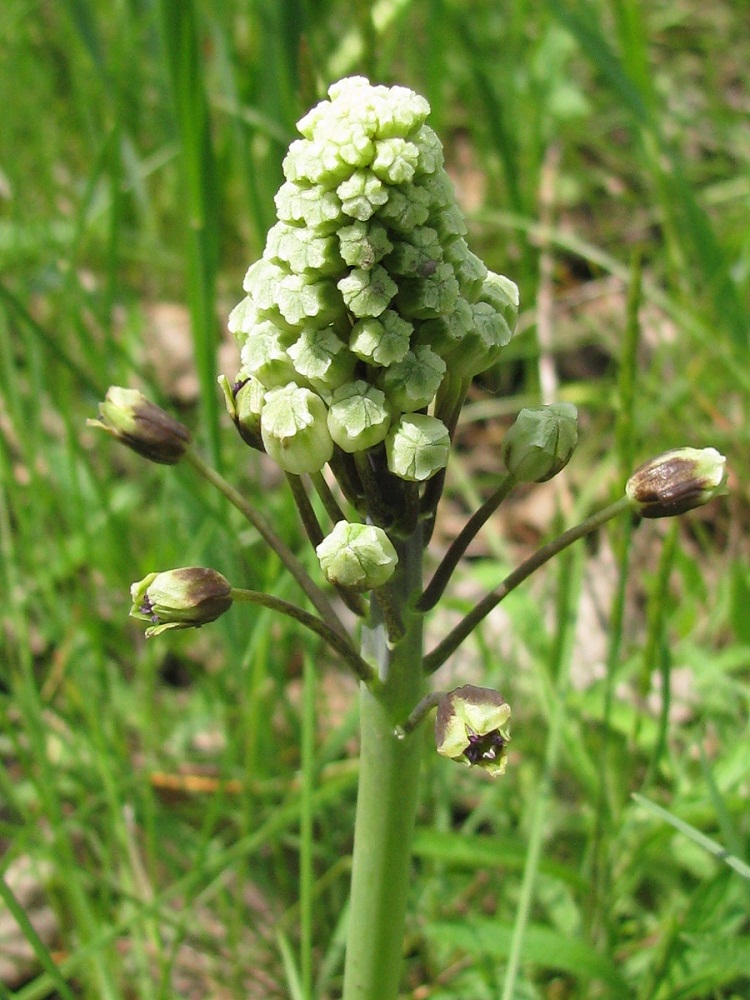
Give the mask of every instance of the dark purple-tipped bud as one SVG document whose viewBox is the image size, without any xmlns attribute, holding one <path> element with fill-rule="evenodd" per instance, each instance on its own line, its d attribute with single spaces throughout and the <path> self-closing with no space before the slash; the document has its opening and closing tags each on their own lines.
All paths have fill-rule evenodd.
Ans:
<svg viewBox="0 0 750 1000">
<path fill-rule="evenodd" d="M 265 390 L 258 379 L 240 374 L 234 384 L 230 384 L 225 375 L 219 376 L 218 381 L 224 397 L 227 410 L 243 440 L 251 447 L 257 450 L 264 451 L 261 433 L 261 411 L 263 406 Z"/>
<path fill-rule="evenodd" d="M 478 766 L 493 776 L 502 775 L 505 771 L 507 759 L 507 745 L 510 741 L 509 724 L 511 709 L 499 692 L 470 685 L 466 685 L 445 694 L 438 704 L 435 726 L 436 746 L 439 753 L 467 766 Z"/>
<path fill-rule="evenodd" d="M 158 573 L 149 573 L 147 577 L 131 586 L 132 607 L 130 613 L 131 617 L 151 623 L 145 634 L 150 637 L 169 629 L 181 629 L 199 627 L 215 620 L 228 610 L 233 601 L 231 587 L 223 575 L 212 569 L 197 567 L 185 567 Z"/>
<path fill-rule="evenodd" d="M 99 405 L 100 419 L 87 421 L 88 425 L 105 431 L 140 455 L 156 463 L 172 465 L 180 461 L 190 443 L 191 437 L 189 430 L 165 411 L 151 402 L 138 390 L 113 386 L 107 391 L 104 402 Z"/>
<path fill-rule="evenodd" d="M 646 462 L 635 471 L 626 484 L 626 494 L 637 513 L 644 518 L 658 518 L 678 515 L 705 504 L 718 495 L 724 479 L 726 458 L 713 448 L 699 449 L 684 447 L 664 453 Z"/>
</svg>

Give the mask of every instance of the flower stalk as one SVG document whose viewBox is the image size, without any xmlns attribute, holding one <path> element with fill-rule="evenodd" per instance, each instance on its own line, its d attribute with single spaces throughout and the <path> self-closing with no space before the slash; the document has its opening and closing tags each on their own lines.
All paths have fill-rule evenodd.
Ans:
<svg viewBox="0 0 750 1000">
<path fill-rule="evenodd" d="M 623 497 L 569 529 L 540 548 L 537 552 L 508 575 L 500 585 L 484 597 L 464 618 L 425 658 L 424 665 L 426 673 L 433 673 L 458 649 L 461 644 L 485 617 L 512 591 L 545 563 L 579 539 L 594 532 L 609 520 L 631 509 L 631 503 L 627 497 Z"/>
<path fill-rule="evenodd" d="M 362 633 L 362 656 L 377 672 L 382 687 L 376 694 L 366 685 L 360 685 L 360 762 L 343 1000 L 395 1000 L 399 992 L 406 907 L 410 883 L 411 845 L 417 804 L 422 742 L 419 730 L 400 739 L 396 732 L 398 720 L 404 719 L 424 695 L 422 616 L 412 607 L 421 587 L 422 545 L 420 531 L 398 546 L 400 572 L 391 593 L 406 609 L 403 638 L 392 647 L 376 596 L 372 598 L 371 620 Z"/>
</svg>

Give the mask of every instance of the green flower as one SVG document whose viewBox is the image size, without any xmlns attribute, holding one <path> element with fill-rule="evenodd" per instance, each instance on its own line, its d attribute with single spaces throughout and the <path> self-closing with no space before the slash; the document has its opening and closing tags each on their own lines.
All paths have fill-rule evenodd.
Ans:
<svg viewBox="0 0 750 1000">
<path fill-rule="evenodd" d="M 635 511 L 644 518 L 675 516 L 707 503 L 720 494 L 725 475 L 726 458 L 713 448 L 699 449 L 684 447 L 664 453 L 646 462 L 635 471 L 626 484 L 626 493 Z"/>
<path fill-rule="evenodd" d="M 395 570 L 398 560 L 396 551 L 385 532 L 378 526 L 339 521 L 329 535 L 317 546 L 316 551 L 325 576 L 330 583 L 360 592 L 364 592 L 381 586 L 389 580 Z"/>
<path fill-rule="evenodd" d="M 507 745 L 510 741 L 509 724 L 511 709 L 499 693 L 493 690 L 466 685 L 445 694 L 439 701 L 435 725 L 436 746 L 438 753 L 468 766 L 477 766 L 493 776 L 499 776 L 505 772 L 507 760 Z"/>
<path fill-rule="evenodd" d="M 227 580 L 215 570 L 197 567 L 185 567 L 164 572 L 148 574 L 145 578 L 131 586 L 131 596 L 133 603 L 130 613 L 133 618 L 152 623 L 146 631 L 146 637 L 155 636 L 167 630 L 199 627 L 215 620 L 228 610 L 232 603 L 231 587 Z"/>
</svg>

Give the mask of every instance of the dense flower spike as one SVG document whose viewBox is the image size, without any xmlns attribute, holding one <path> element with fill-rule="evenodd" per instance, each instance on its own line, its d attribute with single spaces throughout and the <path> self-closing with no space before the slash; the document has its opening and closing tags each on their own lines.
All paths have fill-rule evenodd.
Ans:
<svg viewBox="0 0 750 1000">
<path fill-rule="evenodd" d="M 509 279 L 491 273 L 469 249 L 464 237 L 467 228 L 445 169 L 440 141 L 426 122 L 430 107 L 425 99 L 404 87 L 374 86 L 360 76 L 334 83 L 327 97 L 298 122 L 301 138 L 291 144 L 283 165 L 286 180 L 275 197 L 279 222 L 270 230 L 262 259 L 250 266 L 243 284 L 248 296 L 232 311 L 228 325 L 241 349 L 242 370 L 237 382 L 251 378 L 254 387 L 248 432 L 254 439 L 258 419 L 265 449 L 289 472 L 316 472 L 336 456 L 380 449 L 373 463 L 385 472 L 384 440 L 390 476 L 421 484 L 446 467 L 450 435 L 434 409 L 440 388 L 449 385 L 452 400 L 470 378 L 492 364 L 511 336 L 518 308 L 518 291 Z M 367 496 L 367 488 L 355 486 L 354 495 Z"/>
<path fill-rule="evenodd" d="M 198 567 L 185 567 L 159 573 L 154 572 L 131 586 L 132 605 L 130 616 L 152 624 L 146 631 L 146 637 L 157 635 L 166 630 L 198 627 L 213 621 L 229 609 L 233 602 L 231 587 L 227 580 L 215 570 Z"/>
<path fill-rule="evenodd" d="M 644 518 L 656 518 L 678 515 L 705 504 L 718 495 L 725 476 L 725 457 L 713 448 L 699 449 L 684 447 L 664 453 L 646 462 L 635 471 L 626 484 L 626 493 L 634 509 Z"/>
<path fill-rule="evenodd" d="M 480 767 L 493 776 L 501 775 L 505 772 L 507 757 L 507 745 L 510 740 L 509 730 L 510 708 L 498 691 L 466 685 L 445 694 L 439 701 L 435 725 L 436 746 L 439 753 L 465 765 Z"/>
</svg>

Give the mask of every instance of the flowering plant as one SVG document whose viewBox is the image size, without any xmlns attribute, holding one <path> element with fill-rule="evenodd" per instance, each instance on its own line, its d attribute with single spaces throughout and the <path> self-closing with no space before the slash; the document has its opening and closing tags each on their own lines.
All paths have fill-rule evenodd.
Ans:
<svg viewBox="0 0 750 1000">
<path fill-rule="evenodd" d="M 424 557 L 431 537 L 461 408 L 473 377 L 495 364 L 511 337 L 518 313 L 518 291 L 512 280 L 488 270 L 466 243 L 467 226 L 444 167 L 441 143 L 427 123 L 428 101 L 404 87 L 375 86 L 357 76 L 333 84 L 326 99 L 304 116 L 283 165 L 286 178 L 276 197 L 278 221 L 269 232 L 262 258 L 251 265 L 244 281 L 245 295 L 228 318 L 241 358 L 237 378 L 220 380 L 230 416 L 247 445 L 267 453 L 285 472 L 307 534 L 320 560 L 321 582 L 314 581 L 262 513 L 201 458 L 184 427 L 133 390 L 111 389 L 96 424 L 146 458 L 169 464 L 184 459 L 221 491 L 248 519 L 289 570 L 316 612 L 262 593 L 233 587 L 217 572 L 193 567 L 151 574 L 133 588 L 133 616 L 151 623 L 147 634 L 204 625 L 241 600 L 261 604 L 297 620 L 325 640 L 359 678 L 361 698 L 360 772 L 343 1000 L 393 1000 L 397 993 L 421 752 L 415 729 L 436 706 L 436 749 L 449 758 L 500 776 L 508 760 L 510 708 L 498 693 L 469 685 L 451 692 L 430 692 L 427 681 L 499 601 L 556 553 L 622 512 L 666 517 L 706 502 L 721 490 L 725 460 L 713 449 L 685 449 L 654 460 L 635 473 L 623 497 L 548 543 L 497 586 L 429 653 L 423 649 L 423 620 L 440 599 L 469 543 L 517 483 L 549 480 L 569 462 L 577 441 L 577 413 L 570 403 L 525 409 L 505 435 L 501 456 L 505 469 L 494 492 L 468 521 L 425 586 Z M 322 581 L 330 585 L 360 621 L 359 639 L 349 634 Z M 311 501 L 317 491 L 330 524 L 323 527 Z"/>
</svg>

